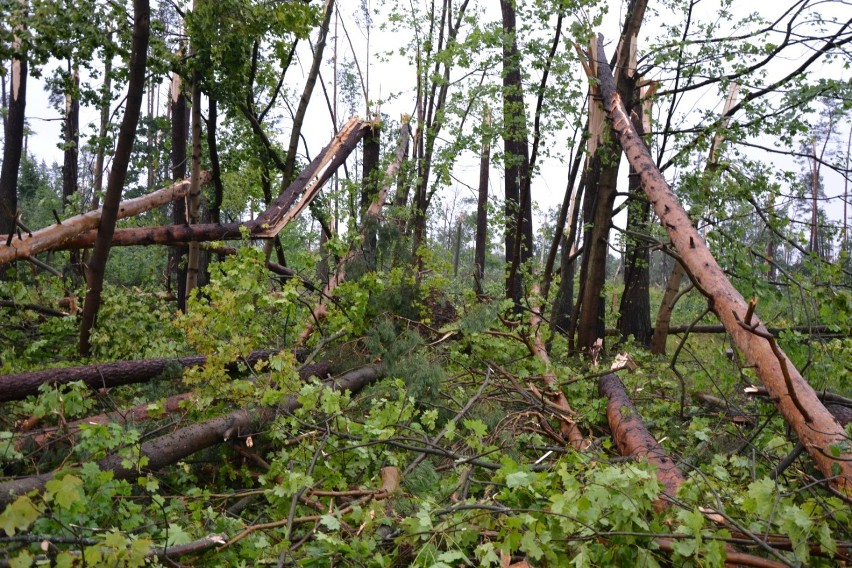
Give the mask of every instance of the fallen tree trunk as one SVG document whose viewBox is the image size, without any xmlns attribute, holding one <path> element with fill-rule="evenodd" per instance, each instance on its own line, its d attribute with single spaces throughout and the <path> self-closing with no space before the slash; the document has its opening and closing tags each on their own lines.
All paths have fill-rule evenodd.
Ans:
<svg viewBox="0 0 852 568">
<path fill-rule="evenodd" d="M 249 410 L 241 409 L 219 417 L 185 427 L 168 434 L 141 444 L 138 456 L 147 458 L 147 464 L 143 469 L 127 463 L 127 458 L 115 453 L 96 462 L 101 471 L 112 471 L 115 479 L 129 479 L 138 477 L 141 471 L 155 471 L 179 461 L 197 452 L 238 437 L 244 438 L 257 432 L 261 426 L 283 413 L 294 412 L 300 405 L 295 397 L 290 397 L 286 402 L 276 407 Z M 0 508 L 4 507 L 18 496 L 33 491 L 42 491 L 47 482 L 54 478 L 55 473 L 51 472 L 0 483 Z M 325 383 L 328 388 L 356 392 L 383 375 L 382 366 L 369 366 L 351 372 Z"/>
<path fill-rule="evenodd" d="M 599 379 L 598 386 L 600 395 L 608 399 L 606 410 L 609 426 L 621 455 L 646 459 L 657 467 L 657 477 L 663 487 L 665 496 L 674 496 L 681 484 L 685 483 L 685 478 L 676 465 L 647 429 L 626 391 L 622 382 L 615 374 L 609 373 Z M 665 508 L 669 504 L 664 500 L 658 500 L 657 509 Z"/>
<path fill-rule="evenodd" d="M 60 385 L 76 381 L 82 381 L 92 388 L 106 388 L 129 384 L 145 382 L 173 369 L 180 369 L 204 365 L 208 357 L 202 355 L 185 357 L 148 359 L 53 369 L 8 375 L 0 378 L 0 402 L 5 402 L 24 399 L 28 396 L 38 394 L 39 387 L 44 384 Z M 280 351 L 276 349 L 268 349 L 251 352 L 244 361 L 252 366 Z"/>
<path fill-rule="evenodd" d="M 28 437 L 39 449 L 60 434 L 66 438 L 74 438 L 79 432 L 82 425 L 106 425 L 114 423 L 124 426 L 160 418 L 164 415 L 177 413 L 184 408 L 182 403 L 191 399 L 194 393 L 188 392 L 168 397 L 154 408 L 149 402 L 129 408 L 84 418 L 69 423 L 61 427 L 46 428 L 30 433 Z M 326 362 L 319 363 L 305 366 L 298 372 L 300 380 L 305 381 L 312 376 L 323 378 L 327 377 L 332 371 L 331 363 Z"/>
<path fill-rule="evenodd" d="M 829 326 L 821 325 L 797 325 L 786 327 L 769 327 L 765 329 L 774 336 L 787 331 L 798 332 L 809 335 L 828 336 L 844 336 L 849 335 L 844 333 L 832 330 Z M 705 324 L 703 325 L 683 325 L 667 327 L 665 331 L 668 334 L 681 334 L 685 333 L 708 334 L 719 334 L 728 332 L 724 325 Z M 608 328 L 605 333 L 609 336 L 620 334 L 619 330 L 614 328 Z"/>
<path fill-rule="evenodd" d="M 7 235 L 0 235 L 0 265 L 15 260 L 26 258 L 46 250 L 55 250 L 63 248 L 76 248 L 66 244 L 81 234 L 97 228 L 100 222 L 103 210 L 98 209 L 65 220 L 60 223 L 44 228 L 30 234 L 23 234 L 20 239 L 12 238 Z M 186 180 L 143 196 L 120 203 L 118 210 L 118 219 L 134 216 L 183 197 L 189 192 L 190 181 Z M 210 178 L 209 172 L 202 172 L 201 183 L 207 183 Z M 93 246 L 97 232 L 93 231 L 89 247 Z"/>
<path fill-rule="evenodd" d="M 604 53 L 603 36 L 599 35 L 592 63 L 595 68 L 605 106 L 619 141 L 630 163 L 639 174 L 642 186 L 667 232 L 695 286 L 707 297 L 712 309 L 765 385 L 780 412 L 802 442 L 820 470 L 840 491 L 852 494 L 852 451 L 843 428 L 819 400 L 813 388 L 805 381 L 789 359 L 777 345 L 774 338 L 754 313 L 754 304 L 749 305 L 729 281 L 660 172 L 643 141 L 636 133 L 617 93 L 612 73 Z"/>
</svg>

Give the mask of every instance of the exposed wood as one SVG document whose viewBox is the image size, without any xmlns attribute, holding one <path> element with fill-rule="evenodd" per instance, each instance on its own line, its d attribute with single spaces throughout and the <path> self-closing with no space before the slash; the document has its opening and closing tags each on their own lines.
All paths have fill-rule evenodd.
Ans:
<svg viewBox="0 0 852 568">
<path fill-rule="evenodd" d="M 196 224 L 200 221 L 201 189 L 200 177 L 201 173 L 201 100 L 200 73 L 194 69 L 191 96 L 191 127 L 192 147 L 190 175 L 190 186 L 186 201 L 186 222 L 190 225 Z M 200 258 L 200 248 L 198 242 L 189 242 L 187 258 L 186 279 L 185 292 L 187 299 L 192 290 L 198 287 Z M 183 310 L 186 311 L 187 306 L 183 305 Z"/>
<path fill-rule="evenodd" d="M 86 294 L 81 317 L 79 345 L 79 352 L 86 357 L 91 351 L 90 338 L 101 302 L 101 295 L 105 270 L 109 254 L 110 244 L 120 210 L 122 192 L 126 178 L 141 112 L 141 107 L 145 83 L 150 35 L 150 6 L 148 0 L 133 0 L 133 31 L 130 56 L 128 68 L 129 74 L 124 116 L 120 127 L 111 174 L 109 178 L 94 248 L 85 268 Z"/>
<path fill-rule="evenodd" d="M 63 220 L 61 224 L 56 224 L 33 232 L 31 236 L 22 233 L 21 238 L 13 238 L 10 246 L 4 246 L 8 239 L 8 235 L 0 235 L 0 264 L 28 257 L 47 250 L 60 250 L 68 248 L 83 248 L 94 245 L 96 232 L 85 233 L 98 227 L 102 216 L 102 208 Z M 124 201 L 119 205 L 117 219 L 131 217 L 184 197 L 189 189 L 189 181 L 181 181 L 170 186 L 140 197 Z M 209 173 L 203 172 L 202 180 L 205 184 L 209 179 Z M 79 235 L 85 235 L 86 238 L 74 239 Z"/>
<path fill-rule="evenodd" d="M 204 365 L 208 357 L 201 355 L 187 357 L 143 359 L 82 366 L 52 369 L 5 375 L 0 378 L 0 402 L 22 400 L 28 396 L 38 394 L 40 386 L 45 384 L 60 385 L 76 381 L 82 381 L 92 388 L 109 388 L 129 384 L 146 382 L 170 371 Z M 251 352 L 243 361 L 251 366 L 270 357 L 280 351 L 276 349 L 266 349 Z M 237 370 L 235 364 L 230 370 Z"/>
<path fill-rule="evenodd" d="M 795 431 L 820 470 L 842 492 L 852 494 L 852 452 L 848 449 L 848 439 L 842 427 L 820 402 L 815 391 L 804 379 L 756 315 L 749 320 L 744 319 L 750 308 L 743 297 L 731 284 L 666 182 L 641 139 L 637 135 L 615 89 L 615 83 L 603 50 L 603 36 L 598 36 L 598 58 L 593 61 L 606 108 L 618 138 L 631 164 L 639 172 L 642 185 L 660 220 L 681 257 L 694 284 L 710 301 L 712 309 L 764 384 L 780 412 Z"/>
<path fill-rule="evenodd" d="M 175 463 L 199 451 L 230 440 L 243 439 L 258 432 L 263 425 L 284 413 L 292 412 L 300 406 L 296 398 L 292 397 L 279 406 L 254 410 L 237 410 L 225 415 L 179 429 L 169 434 L 142 443 L 138 453 L 149 461 L 142 471 L 155 471 Z M 33 491 L 41 491 L 56 473 L 50 472 L 0 483 L 0 507 L 4 507 L 20 495 Z M 381 366 L 369 366 L 351 372 L 325 383 L 327 388 L 356 392 L 382 376 L 383 370 Z M 115 479 L 134 479 L 140 475 L 140 469 L 121 455 L 112 454 L 98 461 L 97 465 L 101 471 L 112 471 Z"/>
<path fill-rule="evenodd" d="M 676 465 L 648 430 L 626 391 L 622 382 L 615 374 L 609 373 L 599 379 L 598 386 L 600 394 L 608 399 L 606 410 L 608 422 L 615 441 L 621 454 L 645 459 L 657 467 L 657 476 L 667 496 L 674 496 L 681 484 L 685 483 L 685 478 Z M 659 500 L 656 505 L 659 510 L 668 505 L 667 501 Z"/>
</svg>

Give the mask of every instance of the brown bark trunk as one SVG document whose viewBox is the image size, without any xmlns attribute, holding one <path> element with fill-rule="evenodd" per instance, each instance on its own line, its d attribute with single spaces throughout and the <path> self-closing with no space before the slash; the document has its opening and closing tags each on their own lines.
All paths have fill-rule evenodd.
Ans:
<svg viewBox="0 0 852 568">
<path fill-rule="evenodd" d="M 79 71 L 76 67 L 72 69 L 70 60 L 68 70 L 70 83 L 67 88 L 66 97 L 66 105 L 65 128 L 63 135 L 65 145 L 62 177 L 63 209 L 66 213 L 72 196 L 78 193 L 78 166 L 79 144 L 79 118 L 80 110 L 78 88 L 79 90 Z M 80 284 L 83 271 L 81 264 L 81 252 L 73 249 L 70 254 L 71 278 L 75 288 Z"/>
<path fill-rule="evenodd" d="M 148 461 L 143 471 L 155 471 L 175 463 L 199 451 L 236 438 L 243 438 L 256 433 L 263 424 L 287 412 L 292 412 L 300 406 L 295 398 L 291 398 L 275 408 L 266 408 L 255 411 L 241 410 L 180 429 L 170 434 L 142 443 L 139 452 L 140 457 L 145 457 Z M 20 495 L 33 491 L 41 491 L 47 482 L 54 478 L 55 472 L 43 474 L 0 483 L 0 507 L 4 507 Z M 354 393 L 382 376 L 382 367 L 370 366 L 350 372 L 335 380 L 327 381 L 325 385 L 336 390 L 347 390 Z M 120 455 L 111 455 L 98 461 L 97 465 L 101 471 L 112 471 L 115 479 L 128 479 L 138 477 L 140 470 Z"/>
<path fill-rule="evenodd" d="M 491 147 L 491 115 L 490 108 L 486 106 L 484 110 L 483 121 L 483 133 L 480 160 L 477 213 L 474 260 L 474 288 L 478 297 L 483 297 L 483 281 L 485 272 L 486 252 L 488 241 L 487 231 L 488 225 L 487 207 L 488 203 L 488 190 Z"/>
<path fill-rule="evenodd" d="M 0 381 L 0 402 L 22 400 L 28 396 L 38 394 L 40 385 L 61 385 L 76 381 L 82 381 L 92 388 L 107 388 L 149 381 L 161 375 L 168 375 L 172 371 L 203 365 L 207 359 L 204 355 L 176 358 L 163 358 L 116 362 L 101 364 L 45 370 L 6 375 Z M 253 351 L 244 361 L 252 366 L 259 361 L 265 360 L 279 351 L 275 349 Z"/>
<path fill-rule="evenodd" d="M 613 76 L 603 52 L 603 38 L 599 35 L 596 58 L 593 62 L 606 108 L 619 140 L 632 166 L 639 172 L 642 185 L 660 220 L 681 257 L 694 284 L 711 302 L 712 308 L 771 394 L 779 411 L 794 430 L 822 473 L 840 490 L 852 494 L 852 451 L 846 450 L 848 439 L 843 429 L 818 399 L 816 394 L 783 352 L 739 292 L 730 283 L 656 166 L 647 149 L 633 129 L 628 116 L 616 91 Z"/>
<path fill-rule="evenodd" d="M 193 76 L 191 110 L 192 156 L 191 165 L 190 186 L 186 201 L 186 222 L 190 225 L 198 224 L 200 220 L 201 185 L 200 181 L 201 171 L 201 102 L 200 75 L 199 71 L 194 71 Z M 190 242 L 187 255 L 186 282 L 186 298 L 197 287 L 199 276 L 200 248 L 198 242 Z"/>
<path fill-rule="evenodd" d="M 188 122 L 186 98 L 183 91 L 183 84 L 181 76 L 173 72 L 170 91 L 171 131 L 171 171 L 172 179 L 176 182 L 187 178 L 187 152 Z M 170 264 L 171 268 L 170 277 L 174 278 L 174 286 L 179 311 L 186 312 L 186 266 L 184 262 L 186 254 L 186 248 L 173 248 L 170 254 Z M 172 220 L 173 225 L 181 226 L 186 224 L 186 202 L 184 197 L 173 201 Z M 192 188 L 188 184 L 187 191 Z"/>
<path fill-rule="evenodd" d="M 147 0 L 134 0 L 134 17 L 133 38 L 129 66 L 128 93 L 126 99 L 125 114 L 120 129 L 113 166 L 104 200 L 103 212 L 94 249 L 86 269 L 87 290 L 81 320 L 79 350 L 86 357 L 91 351 L 90 336 L 100 305 L 104 274 L 116 221 L 118 217 L 120 202 L 140 115 L 145 80 L 150 21 L 150 7 Z"/>
<path fill-rule="evenodd" d="M 213 198 L 209 206 L 210 216 L 211 222 L 218 225 L 221 221 L 221 208 L 224 190 L 221 176 L 221 172 L 216 135 L 217 129 L 217 102 L 215 98 L 208 94 L 207 142 L 211 171 L 212 179 L 214 186 Z"/>
<path fill-rule="evenodd" d="M 379 169 L 380 153 L 381 148 L 380 141 L 381 125 L 377 123 L 370 134 L 364 138 L 363 147 L 362 170 L 362 184 L 360 200 L 361 210 L 361 222 L 363 237 L 362 247 L 366 271 L 376 270 L 377 248 L 378 215 L 367 215 L 368 207 L 375 201 L 378 196 L 381 181 Z"/>
<path fill-rule="evenodd" d="M 22 59 L 13 58 L 11 64 L 10 90 L 5 119 L 5 127 L 2 169 L 0 169 L 0 233 L 11 235 L 15 232 L 18 207 L 17 185 L 20 165 L 24 144 L 25 112 L 28 63 L 25 53 Z M 21 40 L 16 34 L 13 41 L 14 50 L 21 48 Z M 8 238 L 0 242 L 0 251 L 7 247 Z M 21 11 L 26 13 L 26 2 L 20 2 Z M 22 15 L 18 25 L 22 26 L 26 16 Z M 5 269 L 0 266 L 0 279 L 5 273 Z"/>
<path fill-rule="evenodd" d="M 517 45 L 516 32 L 516 15 L 512 2 L 501 0 L 502 21 L 504 37 L 503 44 L 503 90 L 505 186 L 504 195 L 506 220 L 505 235 L 505 259 L 509 267 L 506 280 L 506 297 L 514 300 L 519 307 L 522 295 L 523 272 L 522 265 L 533 256 L 533 248 L 528 137 L 521 71 L 521 60 Z"/>
<path fill-rule="evenodd" d="M 112 56 L 106 56 L 104 63 L 104 82 L 101 90 L 100 103 L 101 108 L 97 149 L 95 162 L 94 183 L 90 210 L 95 210 L 99 209 L 100 205 L 101 192 L 103 187 L 105 154 L 107 145 L 106 139 L 109 122 L 111 101 L 112 94 L 111 90 L 112 82 Z M 108 42 L 112 42 L 112 31 L 107 36 Z"/>
<path fill-rule="evenodd" d="M 619 451 L 623 456 L 632 456 L 645 459 L 657 467 L 657 476 L 666 496 L 673 497 L 681 484 L 685 483 L 685 478 L 676 465 L 647 429 L 626 391 L 622 382 L 616 375 L 609 373 L 600 378 L 598 383 L 599 393 L 608 399 L 606 410 L 608 422 Z M 667 502 L 661 499 L 657 503 L 657 508 L 661 509 L 667 506 Z"/>
</svg>

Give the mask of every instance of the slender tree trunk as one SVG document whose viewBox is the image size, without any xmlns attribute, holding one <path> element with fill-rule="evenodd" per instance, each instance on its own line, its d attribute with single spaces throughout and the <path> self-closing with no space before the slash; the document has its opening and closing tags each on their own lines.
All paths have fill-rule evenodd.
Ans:
<svg viewBox="0 0 852 568">
<path fill-rule="evenodd" d="M 666 350 L 667 336 L 668 336 L 671 317 L 682 280 L 685 273 L 680 262 L 675 259 L 673 268 L 669 276 L 666 289 L 659 308 L 652 338 L 651 347 L 651 352 L 655 354 L 665 354 Z"/>
<path fill-rule="evenodd" d="M 69 80 L 68 91 L 66 95 L 66 109 L 64 139 L 65 147 L 62 174 L 63 209 L 67 210 L 73 195 L 78 194 L 78 166 L 79 144 L 79 116 L 80 110 L 78 88 L 79 90 L 79 70 L 71 64 L 69 59 L 68 66 Z M 79 250 L 72 250 L 70 254 L 71 278 L 75 288 L 80 285 L 80 279 L 82 275 L 81 254 Z"/>
<path fill-rule="evenodd" d="M 129 67 L 129 77 L 124 118 L 120 130 L 113 165 L 104 201 L 103 212 L 94 249 L 87 268 L 87 291 L 82 316 L 80 334 L 80 353 L 87 357 L 91 350 L 90 337 L 100 305 L 104 274 L 121 198 L 140 115 L 145 82 L 150 22 L 150 8 L 147 0 L 134 0 L 134 19 L 133 36 Z"/>
<path fill-rule="evenodd" d="M 21 59 L 13 58 L 11 64 L 10 90 L 7 109 L 2 168 L 0 172 L 0 234 L 11 234 L 15 232 L 18 212 L 18 200 L 17 189 L 19 169 L 24 146 L 25 113 L 28 66 L 27 56 L 23 54 Z M 16 34 L 13 41 L 13 46 L 16 51 L 21 48 L 21 39 Z M 26 1 L 21 1 L 21 12 L 26 12 Z M 0 270 L 0 278 L 5 277 L 5 270 Z M 23 26 L 23 16 L 18 25 Z M 1 247 L 7 243 L 0 243 Z"/>
<path fill-rule="evenodd" d="M 200 223 L 200 208 L 201 194 L 200 190 L 201 160 L 201 109 L 200 71 L 194 70 L 193 75 L 191 110 L 192 154 L 190 181 L 190 189 L 187 199 L 187 221 L 190 225 Z M 198 242 L 191 242 L 188 247 L 186 278 L 186 298 L 198 286 L 200 250 Z"/>
<path fill-rule="evenodd" d="M 171 175 L 174 181 L 185 179 L 187 175 L 187 154 L 188 120 L 186 98 L 183 91 L 183 82 L 181 76 L 173 72 L 170 91 L 171 129 Z M 170 265 L 172 269 L 169 275 L 174 277 L 175 294 L 179 310 L 186 312 L 186 268 L 185 264 L 186 248 L 176 247 L 170 251 Z M 172 217 L 172 223 L 176 225 L 186 225 L 186 199 L 180 199 L 173 202 Z"/>
<path fill-rule="evenodd" d="M 463 215 L 460 215 L 457 220 L 455 233 L 453 253 L 453 276 L 457 277 L 458 275 L 461 246 L 463 223 Z"/>
<path fill-rule="evenodd" d="M 474 285 L 477 296 L 482 297 L 484 292 L 483 283 L 485 273 L 486 251 L 488 244 L 488 215 L 487 215 L 491 145 L 491 113 L 490 108 L 486 106 L 483 115 L 483 131 L 480 161 L 476 230 L 474 261 Z"/>
<path fill-rule="evenodd" d="M 111 100 L 112 70 L 112 56 L 107 56 L 104 62 L 104 80 L 101 92 L 99 134 L 95 163 L 94 182 L 91 206 L 89 210 L 96 210 L 100 208 L 100 199 L 103 186 L 105 154 L 107 145 L 106 142 L 107 130 L 109 123 Z M 107 41 L 112 42 L 112 34 L 110 32 Z"/>
<path fill-rule="evenodd" d="M 523 292 L 522 288 L 523 278 L 522 265 L 533 256 L 533 245 L 528 138 L 521 72 L 521 60 L 517 45 L 517 30 L 515 8 L 510 0 L 500 0 L 504 35 L 503 50 L 503 88 L 505 187 L 504 193 L 506 213 L 505 246 L 506 262 L 509 266 L 506 283 L 506 295 L 519 306 Z"/>
<path fill-rule="evenodd" d="M 221 168 L 218 153 L 218 149 L 216 136 L 217 128 L 217 101 L 212 95 L 208 95 L 207 141 L 211 169 L 212 181 L 214 185 L 213 199 L 209 207 L 211 222 L 218 224 L 221 223 L 221 207 L 223 199 L 223 183 L 221 177 Z"/>
</svg>

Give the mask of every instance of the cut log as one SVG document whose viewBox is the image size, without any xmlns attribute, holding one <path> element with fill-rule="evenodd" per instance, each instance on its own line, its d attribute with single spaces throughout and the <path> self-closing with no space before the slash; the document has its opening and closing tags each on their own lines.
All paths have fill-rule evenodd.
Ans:
<svg viewBox="0 0 852 568">
<path fill-rule="evenodd" d="M 621 455 L 645 459 L 657 467 L 657 477 L 664 489 L 664 495 L 674 496 L 681 484 L 685 483 L 685 478 L 676 465 L 648 430 L 630 399 L 620 379 L 615 374 L 609 373 L 599 379 L 598 386 L 600 394 L 608 399 L 606 410 L 608 422 L 614 438 Z M 655 504 L 659 510 L 669 505 L 668 501 L 661 499 Z"/>
<path fill-rule="evenodd" d="M 159 358 L 117 362 L 93 365 L 52 369 L 7 375 L 0 378 L 0 402 L 5 402 L 24 399 L 28 396 L 38 394 L 39 387 L 44 384 L 60 385 L 76 381 L 82 381 L 92 388 L 106 388 L 129 384 L 145 382 L 154 378 L 173 368 L 185 368 L 203 365 L 207 358 L 201 355 L 175 358 Z M 251 366 L 279 352 L 276 348 L 251 352 L 245 360 Z"/>
<path fill-rule="evenodd" d="M 643 141 L 637 135 L 617 93 L 612 73 L 604 53 L 603 36 L 598 35 L 597 58 L 593 62 L 605 106 L 617 137 L 630 163 L 639 174 L 642 186 L 682 260 L 694 284 L 708 299 L 712 309 L 767 389 L 781 414 L 794 430 L 821 472 L 842 492 L 852 495 L 852 451 L 843 428 L 819 400 L 816 393 L 778 346 L 773 337 L 741 295 L 729 281 L 659 170 Z"/>
<path fill-rule="evenodd" d="M 102 208 L 64 220 L 61 224 L 52 225 L 34 232 L 30 235 L 22 234 L 20 238 L 12 238 L 10 246 L 5 246 L 9 240 L 8 235 L 0 235 L 0 264 L 32 256 L 42 251 L 63 248 L 82 248 L 69 246 L 63 247 L 66 242 L 83 233 L 98 228 L 102 214 Z M 188 180 L 179 182 L 144 196 L 122 202 L 118 210 L 118 219 L 134 216 L 183 197 L 187 194 L 190 184 Z M 207 183 L 210 178 L 209 173 L 202 172 L 201 183 Z M 92 246 L 96 235 L 94 230 L 88 246 Z"/>
<path fill-rule="evenodd" d="M 101 471 L 112 471 L 115 479 L 136 479 L 143 471 L 155 471 L 179 461 L 199 451 L 236 438 L 244 438 L 257 432 L 263 425 L 283 413 L 295 411 L 300 405 L 295 397 L 291 397 L 284 403 L 276 407 L 253 410 L 238 410 L 222 416 L 179 429 L 171 433 L 143 443 L 140 448 L 140 457 L 147 457 L 147 464 L 143 469 L 127 463 L 127 458 L 115 453 L 96 462 Z M 33 491 L 42 491 L 47 482 L 54 478 L 55 473 L 51 472 L 0 483 L 0 507 L 5 507 L 18 496 Z M 382 366 L 369 366 L 348 373 L 337 379 L 324 383 L 328 388 L 356 392 L 383 375 Z"/>
</svg>

